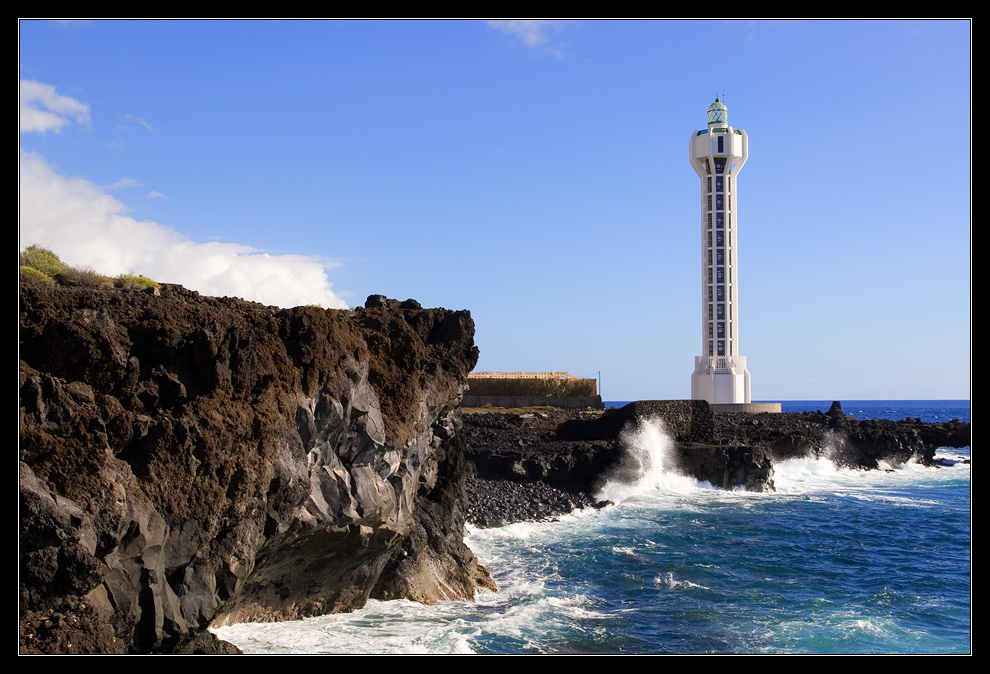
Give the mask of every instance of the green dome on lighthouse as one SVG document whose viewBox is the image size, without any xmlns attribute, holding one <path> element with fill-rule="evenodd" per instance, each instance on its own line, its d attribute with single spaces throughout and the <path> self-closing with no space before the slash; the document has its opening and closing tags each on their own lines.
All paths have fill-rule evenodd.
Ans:
<svg viewBox="0 0 990 674">
<path fill-rule="evenodd" d="M 727 108 L 717 97 L 715 102 L 708 107 L 708 122 L 709 126 L 716 124 L 727 124 Z"/>
</svg>

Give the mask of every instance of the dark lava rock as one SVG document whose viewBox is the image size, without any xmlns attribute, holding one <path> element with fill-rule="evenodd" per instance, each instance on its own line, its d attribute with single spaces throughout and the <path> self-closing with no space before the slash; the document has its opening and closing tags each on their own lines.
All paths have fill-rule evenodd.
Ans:
<svg viewBox="0 0 990 674">
<path fill-rule="evenodd" d="M 476 473 L 468 482 L 469 521 L 482 527 L 553 518 L 576 507 L 595 505 L 595 495 L 606 478 L 633 481 L 642 473 L 638 461 L 622 447 L 621 432 L 647 420 L 660 420 L 673 442 L 671 469 L 722 488 L 742 488 L 752 491 L 773 491 L 773 463 L 786 458 L 808 456 L 828 458 L 841 465 L 871 469 L 883 464 L 896 465 L 915 459 L 933 466 L 936 447 L 960 447 L 970 445 L 969 425 L 954 421 L 932 425 L 909 419 L 899 422 L 876 420 L 859 421 L 842 413 L 840 402 L 833 403 L 828 413 L 714 414 L 705 401 L 639 401 L 603 413 L 556 410 L 526 414 L 466 413 L 461 434 L 466 456 Z"/>
<path fill-rule="evenodd" d="M 468 506 L 467 519 L 470 524 L 482 528 L 498 527 L 517 522 L 551 521 L 576 509 L 591 507 L 600 507 L 608 503 L 595 501 L 591 495 L 583 492 L 569 492 L 542 482 L 519 483 L 509 480 L 485 479 L 474 476 L 467 480 L 467 494 Z"/>
<path fill-rule="evenodd" d="M 91 653 L 225 652 L 203 632 L 213 620 L 291 618 L 360 608 L 370 596 L 407 597 L 423 601 L 473 597 L 476 588 L 495 586 L 463 542 L 465 465 L 456 438 L 459 399 L 478 356 L 470 314 L 375 297 L 362 309 L 339 311 L 308 307 L 285 309 L 229 298 L 204 297 L 175 285 L 163 285 L 159 295 L 110 288 L 58 287 L 27 283 L 20 287 L 20 607 L 22 652 Z"/>
</svg>

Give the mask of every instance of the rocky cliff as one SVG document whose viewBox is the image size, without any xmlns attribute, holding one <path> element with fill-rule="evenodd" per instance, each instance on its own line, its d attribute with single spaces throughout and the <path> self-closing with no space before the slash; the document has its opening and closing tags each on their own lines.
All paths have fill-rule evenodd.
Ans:
<svg viewBox="0 0 990 674">
<path fill-rule="evenodd" d="M 279 619 L 356 609 L 370 597 L 415 599 L 472 598 L 476 589 L 494 584 L 463 542 L 465 477 L 456 432 L 459 419 L 456 407 L 477 354 L 470 314 L 371 296 L 364 308 L 342 312 L 311 307 L 280 309 L 234 299 L 202 297 L 178 286 L 163 286 L 159 296 L 138 291 L 22 284 L 20 299 L 20 595 L 22 652 L 183 652 L 226 649 L 203 631 L 215 619 Z"/>
</svg>

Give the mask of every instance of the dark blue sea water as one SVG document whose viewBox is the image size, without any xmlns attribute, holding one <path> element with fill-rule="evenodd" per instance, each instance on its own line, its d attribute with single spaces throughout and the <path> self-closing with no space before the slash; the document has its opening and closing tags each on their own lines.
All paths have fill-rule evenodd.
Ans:
<svg viewBox="0 0 990 674">
<path fill-rule="evenodd" d="M 639 453 L 648 467 L 637 485 L 610 485 L 602 495 L 618 503 L 602 511 L 577 512 L 554 523 L 524 524 L 471 532 L 467 542 L 495 576 L 500 591 L 481 594 L 475 603 L 445 602 L 428 607 L 406 601 L 372 602 L 362 611 L 287 623 L 235 625 L 217 631 L 249 653 L 966 653 L 971 651 L 971 482 L 968 462 L 938 469 L 910 464 L 890 472 L 840 470 L 827 461 L 797 460 L 780 464 L 775 472 L 776 493 L 764 494 L 720 490 L 665 470 L 663 458 L 671 443 L 658 424 L 646 424 L 625 437 L 626 450 Z M 969 420 L 970 401 L 843 401 L 843 411 L 859 418 L 920 418 L 926 421 Z M 784 402 L 784 411 L 827 410 L 831 401 Z M 970 457 L 968 449 L 941 451 L 949 457 Z"/>
<path fill-rule="evenodd" d="M 885 419 L 897 421 L 907 418 L 919 418 L 927 422 L 939 422 L 954 419 L 968 422 L 970 418 L 970 400 L 850 400 L 840 401 L 844 413 L 859 419 Z M 813 411 L 827 412 L 833 401 L 781 401 L 782 411 L 797 413 Z M 605 407 L 621 407 L 633 401 L 605 401 Z M 757 402 L 780 402 L 778 401 L 753 401 Z"/>
</svg>

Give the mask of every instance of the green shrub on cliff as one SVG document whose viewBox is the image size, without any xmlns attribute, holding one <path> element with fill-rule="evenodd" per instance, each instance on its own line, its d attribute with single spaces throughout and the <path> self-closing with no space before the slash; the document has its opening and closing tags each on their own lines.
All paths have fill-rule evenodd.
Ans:
<svg viewBox="0 0 990 674">
<path fill-rule="evenodd" d="M 113 284 L 119 288 L 135 288 L 139 289 L 147 287 L 161 288 L 159 283 L 145 276 L 141 275 L 121 274 L 113 279 Z"/>
<path fill-rule="evenodd" d="M 61 273 L 66 269 L 67 265 L 60 260 L 52 251 L 32 244 L 20 253 L 20 264 L 23 276 L 25 267 L 33 269 L 50 279 Z"/>
<path fill-rule="evenodd" d="M 23 282 L 37 282 L 49 284 L 55 284 L 54 278 L 48 275 L 34 267 L 21 264 L 20 269 L 20 280 Z"/>
<path fill-rule="evenodd" d="M 70 286 L 93 287 L 109 287 L 113 285 L 112 279 L 103 275 L 88 267 L 75 268 L 77 267 L 66 266 L 66 269 L 60 274 L 56 275 L 55 280 L 61 285 Z"/>
<path fill-rule="evenodd" d="M 122 274 L 114 278 L 107 277 L 88 267 L 73 267 L 62 262 L 58 256 L 50 250 L 36 245 L 31 245 L 19 254 L 21 282 L 56 283 L 60 285 L 92 287 L 109 286 L 140 289 L 148 286 L 159 288 L 159 283 L 143 275 Z"/>
</svg>

